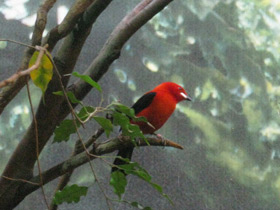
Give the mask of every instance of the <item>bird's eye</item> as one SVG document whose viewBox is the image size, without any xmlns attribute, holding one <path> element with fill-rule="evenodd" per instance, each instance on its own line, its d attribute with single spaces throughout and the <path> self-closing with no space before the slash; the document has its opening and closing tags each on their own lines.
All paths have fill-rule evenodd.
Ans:
<svg viewBox="0 0 280 210">
<path fill-rule="evenodd" d="M 178 90 L 183 90 L 183 88 L 179 87 L 178 86 Z"/>
</svg>

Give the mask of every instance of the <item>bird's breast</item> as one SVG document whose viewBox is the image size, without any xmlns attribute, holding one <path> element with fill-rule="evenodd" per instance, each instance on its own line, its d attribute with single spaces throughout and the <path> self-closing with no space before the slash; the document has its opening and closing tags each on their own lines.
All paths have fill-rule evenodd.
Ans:
<svg viewBox="0 0 280 210">
<path fill-rule="evenodd" d="M 137 122 L 137 123 L 144 134 L 149 134 L 153 133 L 157 130 L 163 126 L 163 125 L 168 119 L 176 108 L 176 103 L 175 99 L 167 94 L 158 92 L 151 104 L 146 108 L 137 114 L 138 117 L 143 116 L 145 117 L 152 126 L 146 123 L 142 122 Z"/>
</svg>

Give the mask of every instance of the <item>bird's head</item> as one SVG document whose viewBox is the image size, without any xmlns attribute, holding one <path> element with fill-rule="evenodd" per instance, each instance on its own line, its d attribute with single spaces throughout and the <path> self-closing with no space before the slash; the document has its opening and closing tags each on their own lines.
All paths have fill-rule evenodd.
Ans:
<svg viewBox="0 0 280 210">
<path fill-rule="evenodd" d="M 177 84 L 172 82 L 165 82 L 154 88 L 162 91 L 166 91 L 172 95 L 175 99 L 177 103 L 184 100 L 188 100 L 191 101 L 192 99 L 187 93 L 184 89 L 184 88 Z"/>
</svg>

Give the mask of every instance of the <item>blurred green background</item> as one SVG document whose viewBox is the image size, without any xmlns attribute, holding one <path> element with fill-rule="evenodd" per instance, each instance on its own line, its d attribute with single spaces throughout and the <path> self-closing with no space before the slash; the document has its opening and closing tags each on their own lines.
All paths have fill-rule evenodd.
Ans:
<svg viewBox="0 0 280 210">
<path fill-rule="evenodd" d="M 174 202 L 174 207 L 151 187 L 134 177 L 130 177 L 125 199 L 132 201 L 136 200 L 146 206 L 150 206 L 154 209 L 181 209 L 200 210 L 233 209 L 276 209 L 280 209 L 280 128 L 279 124 L 280 102 L 279 66 L 280 36 L 280 2 L 276 0 L 177 0 L 172 3 L 137 32 L 126 44 L 119 59 L 111 66 L 109 71 L 100 82 L 104 91 L 105 105 L 116 99 L 129 106 L 142 94 L 164 81 L 172 81 L 182 85 L 194 100 L 190 102 L 183 102 L 178 105 L 175 113 L 158 133 L 184 146 L 184 150 L 180 151 L 168 148 L 137 148 L 133 159 L 143 165 Z M 0 173 L 2 171 L 9 158 L 31 121 L 30 110 L 25 88 L 5 110 L 0 119 Z M 34 0 L 5 1 L 0 4 L 0 21 L 1 27 L 0 38 L 9 38 L 28 43 L 34 17 L 40 1 Z M 139 1 L 133 0 L 115 0 L 99 19 L 89 38 L 77 64 L 76 71 L 82 72 L 96 55 L 113 28 Z M 79 204 L 62 204 L 59 209 L 107 209 L 106 202 L 94 180 L 87 164 L 76 171 L 71 182 L 91 186 L 87 196 L 82 198 Z M 1 42 L 0 47 L 0 79 L 6 78 L 17 69 L 24 49 L 14 44 Z M 56 145 L 49 143 L 41 156 L 42 166 L 45 170 L 70 156 L 76 138 L 73 135 L 73 141 Z M 74 1 L 60 0 L 49 14 L 48 30 L 54 27 Z M 110 174 L 110 167 L 98 159 L 94 164 L 102 184 L 109 195 L 113 196 L 112 190 L 108 185 Z M 40 191 L 36 191 L 22 202 L 16 209 L 45 208 Z M 98 105 L 100 100 L 99 94 L 93 91 L 83 102 L 90 105 Z M 33 101 L 36 107 L 41 96 L 40 90 L 32 86 Z M 97 125 L 89 124 L 83 132 L 84 138 L 90 136 Z M 54 181 L 46 186 L 47 195 L 50 200 L 57 181 Z M 129 205 L 114 203 L 115 209 L 132 209 Z"/>
</svg>

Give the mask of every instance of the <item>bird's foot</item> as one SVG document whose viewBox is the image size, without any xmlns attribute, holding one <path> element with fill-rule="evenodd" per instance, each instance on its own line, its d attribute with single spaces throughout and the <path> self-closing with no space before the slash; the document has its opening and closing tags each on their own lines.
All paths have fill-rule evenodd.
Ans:
<svg viewBox="0 0 280 210">
<path fill-rule="evenodd" d="M 166 146 L 167 144 L 167 142 L 165 138 L 160 134 L 153 133 L 155 134 L 154 135 L 162 141 L 163 146 Z"/>
<path fill-rule="evenodd" d="M 119 134 L 121 135 L 117 135 L 119 136 L 117 137 L 119 141 L 123 143 L 124 142 L 122 134 Z"/>
</svg>

